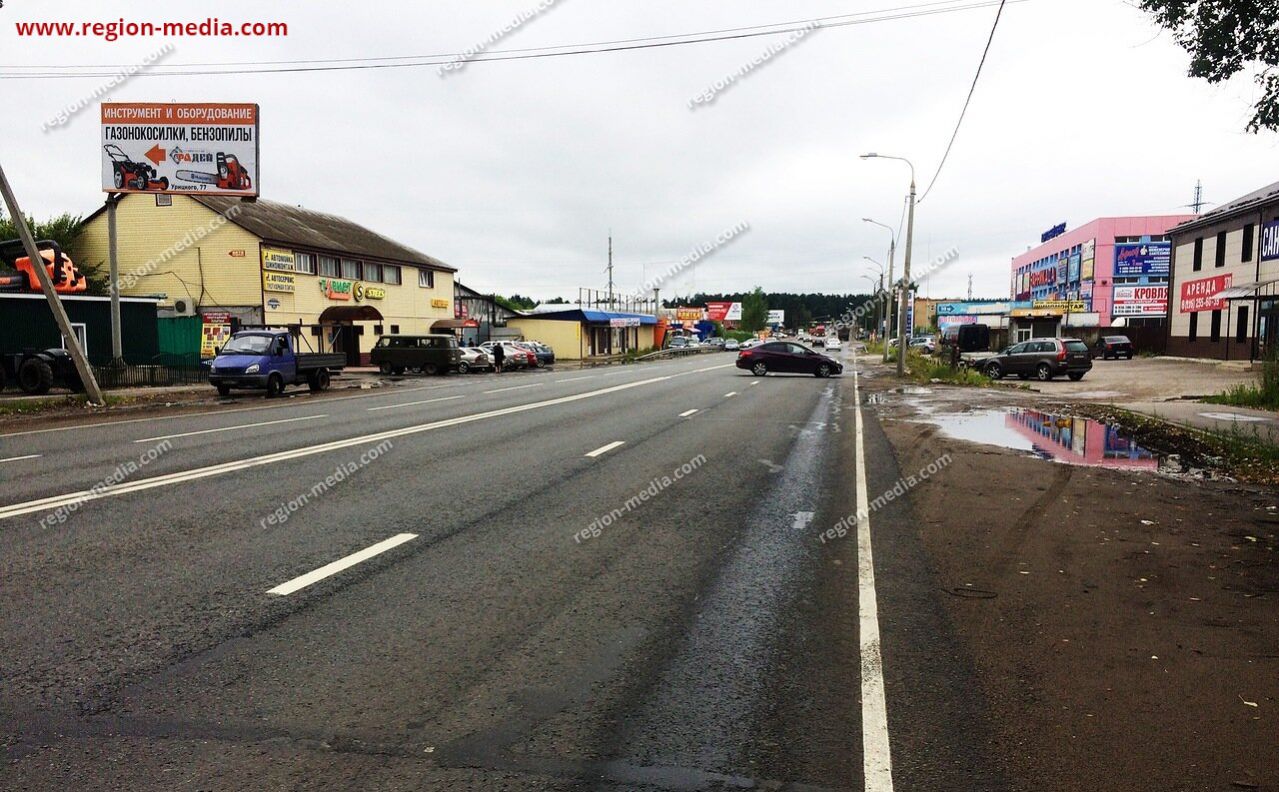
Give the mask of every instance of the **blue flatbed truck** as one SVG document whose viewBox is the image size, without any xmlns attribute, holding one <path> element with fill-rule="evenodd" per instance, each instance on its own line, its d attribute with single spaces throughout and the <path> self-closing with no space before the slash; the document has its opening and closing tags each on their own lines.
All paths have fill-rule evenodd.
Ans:
<svg viewBox="0 0 1279 792">
<path fill-rule="evenodd" d="M 234 389 L 264 390 L 268 399 L 281 395 L 287 386 L 305 384 L 315 393 L 329 388 L 332 375 L 340 373 L 346 365 L 345 354 L 298 352 L 295 339 L 289 331 L 264 329 L 237 332 L 219 351 L 210 368 L 209 380 L 222 396 L 227 396 Z"/>
</svg>

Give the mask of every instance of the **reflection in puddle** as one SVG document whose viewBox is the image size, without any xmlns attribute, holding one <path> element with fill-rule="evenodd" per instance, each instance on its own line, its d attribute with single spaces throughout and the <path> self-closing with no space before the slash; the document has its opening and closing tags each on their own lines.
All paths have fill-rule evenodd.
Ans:
<svg viewBox="0 0 1279 792">
<path fill-rule="evenodd" d="M 928 416 L 927 420 L 938 425 L 945 434 L 953 438 L 1027 452 L 1041 458 L 1070 464 L 1157 471 L 1166 467 L 1161 458 L 1122 435 L 1118 428 L 1090 419 L 1057 415 L 1026 409 L 1011 409 Z M 1179 466 L 1172 464 L 1171 469 L 1179 471 Z"/>
</svg>

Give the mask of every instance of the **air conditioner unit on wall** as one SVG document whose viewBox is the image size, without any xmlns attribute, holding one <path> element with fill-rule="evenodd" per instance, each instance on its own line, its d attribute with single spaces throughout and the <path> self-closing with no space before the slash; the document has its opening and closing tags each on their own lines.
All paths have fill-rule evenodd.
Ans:
<svg viewBox="0 0 1279 792">
<path fill-rule="evenodd" d="M 196 308 L 192 300 L 186 299 L 178 299 L 174 301 L 173 308 L 175 314 L 179 316 L 192 316 L 196 315 Z"/>
</svg>

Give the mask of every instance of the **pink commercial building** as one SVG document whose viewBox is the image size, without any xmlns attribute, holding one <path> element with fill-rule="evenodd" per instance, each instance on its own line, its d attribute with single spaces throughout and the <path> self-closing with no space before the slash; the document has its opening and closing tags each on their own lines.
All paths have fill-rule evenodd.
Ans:
<svg viewBox="0 0 1279 792">
<path fill-rule="evenodd" d="M 1060 335 L 1063 327 L 1095 328 L 1124 327 L 1163 323 L 1167 313 L 1171 243 L 1167 232 L 1180 223 L 1195 218 L 1191 215 L 1099 218 L 1068 232 L 1063 224 L 1045 233 L 1041 245 L 1012 259 L 1011 293 L 1014 303 L 1009 324 L 1015 339 Z"/>
</svg>

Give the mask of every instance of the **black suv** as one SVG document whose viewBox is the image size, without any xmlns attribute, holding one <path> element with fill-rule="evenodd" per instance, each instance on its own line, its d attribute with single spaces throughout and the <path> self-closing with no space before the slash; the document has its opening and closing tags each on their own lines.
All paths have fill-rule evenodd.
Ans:
<svg viewBox="0 0 1279 792">
<path fill-rule="evenodd" d="M 1073 381 L 1079 381 L 1092 367 L 1092 357 L 1086 344 L 1082 340 L 1067 338 L 1063 339 L 1038 339 L 1020 343 L 1007 348 L 998 355 L 981 363 L 981 370 L 993 379 L 998 379 L 1013 373 L 1023 380 L 1033 376 L 1042 381 L 1048 381 L 1057 376 L 1066 375 Z"/>
</svg>

